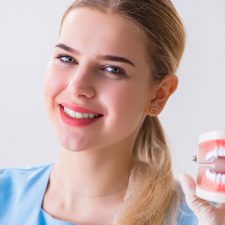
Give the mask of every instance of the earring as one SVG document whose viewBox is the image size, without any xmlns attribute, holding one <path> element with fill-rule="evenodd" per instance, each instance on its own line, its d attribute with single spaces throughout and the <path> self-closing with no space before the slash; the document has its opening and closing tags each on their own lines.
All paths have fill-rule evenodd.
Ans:
<svg viewBox="0 0 225 225">
<path fill-rule="evenodd" d="M 151 112 L 152 115 L 156 115 L 158 111 L 157 108 L 151 108 L 150 112 Z"/>
</svg>

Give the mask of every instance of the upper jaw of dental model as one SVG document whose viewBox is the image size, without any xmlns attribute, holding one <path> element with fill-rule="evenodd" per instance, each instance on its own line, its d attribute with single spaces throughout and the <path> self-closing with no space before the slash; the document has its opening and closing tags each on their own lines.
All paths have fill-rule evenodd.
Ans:
<svg viewBox="0 0 225 225">
<path fill-rule="evenodd" d="M 221 148 L 216 148 L 212 150 L 206 154 L 205 159 L 210 162 L 216 161 L 215 160 L 219 157 L 225 157 L 225 147 L 219 147 Z"/>
</svg>

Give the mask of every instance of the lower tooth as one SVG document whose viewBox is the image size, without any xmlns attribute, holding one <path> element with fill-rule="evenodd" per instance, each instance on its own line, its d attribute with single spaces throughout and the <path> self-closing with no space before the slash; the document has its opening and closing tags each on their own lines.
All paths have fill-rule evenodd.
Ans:
<svg viewBox="0 0 225 225">
<path fill-rule="evenodd" d="M 221 183 L 221 174 L 217 174 L 216 177 L 216 182 L 217 184 Z"/>
<path fill-rule="evenodd" d="M 205 174 L 207 178 L 208 179 L 213 182 L 219 184 L 225 184 L 225 174 L 215 173 L 214 171 L 210 171 L 208 168 L 205 173 Z"/>
<path fill-rule="evenodd" d="M 222 183 L 225 184 L 225 175 L 223 173 L 222 178 Z"/>
</svg>

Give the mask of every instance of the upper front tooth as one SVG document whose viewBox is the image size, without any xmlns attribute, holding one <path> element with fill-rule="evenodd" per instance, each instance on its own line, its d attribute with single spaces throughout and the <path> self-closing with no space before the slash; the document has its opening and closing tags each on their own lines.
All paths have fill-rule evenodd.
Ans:
<svg viewBox="0 0 225 225">
<path fill-rule="evenodd" d="M 74 118 L 82 119 L 83 118 L 93 118 L 99 116 L 96 114 L 92 114 L 84 113 L 76 112 L 72 110 L 65 107 L 64 106 L 64 111 L 70 116 Z"/>
<path fill-rule="evenodd" d="M 93 114 L 89 114 L 90 119 L 91 118 L 94 118 L 96 116 Z"/>
<path fill-rule="evenodd" d="M 69 109 L 64 107 L 64 111 L 68 114 L 70 114 L 72 116 L 76 116 L 76 112 L 73 111 Z"/>
<path fill-rule="evenodd" d="M 83 118 L 83 114 L 78 112 L 75 113 L 76 118 Z"/>
<path fill-rule="evenodd" d="M 85 113 L 84 115 L 83 113 L 83 118 L 88 118 L 89 117 L 87 113 Z"/>
</svg>

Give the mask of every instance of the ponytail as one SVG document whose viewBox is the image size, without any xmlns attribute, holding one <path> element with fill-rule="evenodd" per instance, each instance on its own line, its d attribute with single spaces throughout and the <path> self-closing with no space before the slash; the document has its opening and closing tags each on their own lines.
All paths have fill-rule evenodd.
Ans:
<svg viewBox="0 0 225 225">
<path fill-rule="evenodd" d="M 144 121 L 136 140 L 133 151 L 134 163 L 133 169 L 131 175 L 125 206 L 116 224 L 121 225 L 164 225 L 166 220 L 170 220 L 172 225 L 176 224 L 175 212 L 177 207 L 178 197 L 175 186 L 174 178 L 172 172 L 170 152 L 169 152 L 162 127 L 158 118 L 147 116 Z"/>
</svg>

